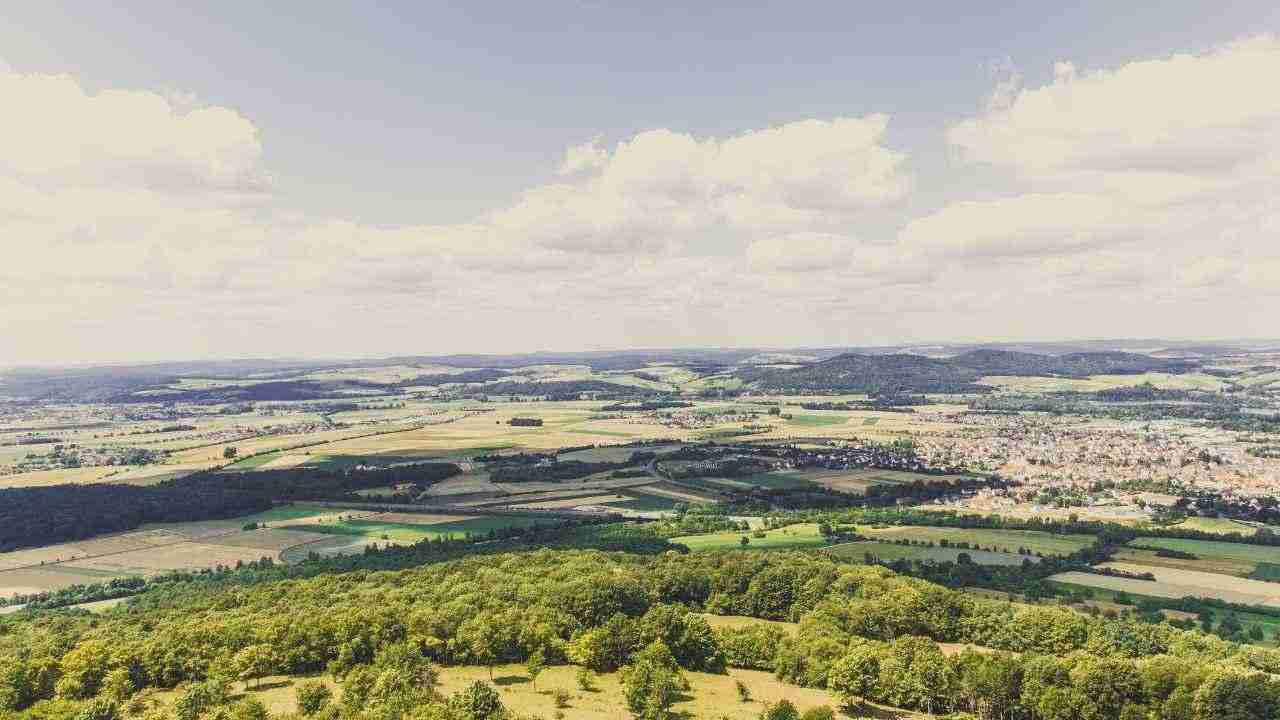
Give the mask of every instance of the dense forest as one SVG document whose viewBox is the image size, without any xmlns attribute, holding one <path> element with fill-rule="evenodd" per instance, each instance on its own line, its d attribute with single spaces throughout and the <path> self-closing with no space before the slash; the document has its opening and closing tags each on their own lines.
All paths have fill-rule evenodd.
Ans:
<svg viewBox="0 0 1280 720">
<path fill-rule="evenodd" d="M 44 487 L 0 489 L 0 552 L 64 542 L 102 534 L 131 530 L 148 523 L 177 522 L 235 517 L 264 511 L 277 502 L 296 500 L 361 500 L 352 493 L 358 490 L 413 482 L 422 488 L 462 472 L 457 465 L 446 463 L 425 463 L 366 470 L 285 469 L 259 471 L 251 474 L 224 472 L 202 472 L 148 486 L 109 483 L 56 485 Z"/>
<path fill-rule="evenodd" d="M 674 693 L 657 692 L 689 670 L 717 673 L 728 667 L 763 668 L 796 685 L 829 688 L 855 716 L 867 700 L 937 714 L 955 711 L 1001 720 L 1271 720 L 1280 702 L 1280 651 L 1238 645 L 1197 631 L 1129 620 L 1086 616 L 1066 608 L 1015 605 L 982 599 L 876 567 L 845 565 L 809 554 L 747 553 L 637 555 L 594 551 L 546 550 L 470 557 L 393 572 L 331 574 L 233 587 L 191 584 L 143 594 L 127 610 L 98 617 L 60 614 L 18 615 L 0 621 L 0 706 L 22 720 L 60 717 L 115 718 L 140 712 L 181 719 L 242 709 L 227 707 L 227 682 L 279 674 L 330 673 L 343 689 L 328 718 L 504 718 L 497 703 L 478 714 L 469 699 L 499 697 L 485 685 L 448 698 L 437 691 L 433 665 L 571 662 L 596 673 L 621 670 L 630 712 L 637 718 L 669 719 Z M 713 630 L 699 612 L 798 622 L 795 634 L 761 623 Z M 147 689 L 181 688 L 168 710 L 145 710 Z M 940 643 L 967 644 L 971 648 L 945 652 Z"/>
</svg>

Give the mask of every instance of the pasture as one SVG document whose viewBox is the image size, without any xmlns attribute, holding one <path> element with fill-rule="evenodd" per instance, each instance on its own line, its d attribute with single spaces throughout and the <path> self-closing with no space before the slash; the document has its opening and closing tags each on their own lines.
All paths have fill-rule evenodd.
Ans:
<svg viewBox="0 0 1280 720">
<path fill-rule="evenodd" d="M 1280 547 L 1213 541 L 1164 538 L 1139 538 L 1129 543 L 1130 547 L 1149 549 L 1164 549 L 1190 553 L 1204 560 L 1221 560 L 1255 564 L 1263 562 L 1280 564 Z"/>
<path fill-rule="evenodd" d="M 619 673 L 596 674 L 593 691 L 580 690 L 576 682 L 577 666 L 559 665 L 549 667 L 539 676 L 535 687 L 523 665 L 497 665 L 492 668 L 493 684 L 498 691 L 504 706 L 518 717 L 555 717 L 564 720 L 616 720 L 626 704 Z M 671 709 L 677 718 L 721 718 L 725 720 L 756 720 L 765 706 L 784 698 L 790 700 L 800 712 L 823 705 L 838 707 L 838 699 L 825 690 L 798 687 L 778 680 L 770 672 L 730 669 L 724 675 L 685 671 L 690 686 Z M 255 690 L 237 682 L 234 687 L 237 696 L 257 697 L 273 714 L 296 712 L 296 678 L 273 676 L 262 680 Z M 490 669 L 477 666 L 440 666 L 438 690 L 447 695 L 460 691 L 477 681 L 490 683 Z M 567 707 L 558 710 L 553 697 L 555 688 L 569 692 Z M 876 717 L 924 718 L 924 715 L 877 710 Z M 340 690 L 331 677 L 324 675 L 316 678 L 335 690 L 335 701 L 340 700 Z M 167 703 L 177 698 L 177 691 L 162 691 L 152 696 Z M 737 682 L 749 689 L 752 700 L 744 703 L 738 697 Z"/>
<path fill-rule="evenodd" d="M 944 540 L 950 543 L 965 542 L 972 548 L 988 549 L 1000 553 L 1016 554 L 1019 547 L 1024 548 L 1035 554 L 1050 556 L 1068 555 L 1093 544 L 1094 536 L 1079 534 L 1053 534 L 1041 531 L 990 529 L 972 529 L 926 526 L 897 526 L 876 528 L 868 526 L 858 526 L 857 530 L 859 534 L 879 540 L 896 540 L 903 539 L 918 542 L 930 542 L 940 546 Z"/>
<path fill-rule="evenodd" d="M 753 537 L 753 531 L 736 531 L 684 536 L 672 538 L 671 542 L 684 545 L 692 551 L 759 550 L 782 550 L 817 547 L 827 544 L 827 540 L 818 532 L 817 524 L 811 523 L 801 523 L 771 530 L 764 531 L 764 537 Z M 742 537 L 748 538 L 748 544 L 742 545 Z"/>
</svg>

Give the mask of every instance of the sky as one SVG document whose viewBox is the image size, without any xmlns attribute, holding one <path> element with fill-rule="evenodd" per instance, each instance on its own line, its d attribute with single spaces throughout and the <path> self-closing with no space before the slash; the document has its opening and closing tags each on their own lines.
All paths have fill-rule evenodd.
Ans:
<svg viewBox="0 0 1280 720">
<path fill-rule="evenodd" d="M 709 346 L 775 347 L 1124 337 L 1249 338 L 1280 336 L 1280 7 L 1274 2 L 889 3 L 631 4 L 585 1 L 533 3 L 251 3 L 23 3 L 0 19 L 0 365 L 259 357 L 364 357 L 384 355 Z"/>
</svg>

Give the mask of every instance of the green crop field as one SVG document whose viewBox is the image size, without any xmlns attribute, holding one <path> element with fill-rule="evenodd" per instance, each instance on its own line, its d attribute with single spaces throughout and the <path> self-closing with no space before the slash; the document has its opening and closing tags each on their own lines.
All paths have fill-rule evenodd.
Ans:
<svg viewBox="0 0 1280 720">
<path fill-rule="evenodd" d="M 494 530 L 511 527 L 528 527 L 547 522 L 539 518 L 517 517 L 476 517 L 462 520 L 430 524 L 387 522 L 360 519 L 301 526 L 287 526 L 283 529 L 298 530 L 333 535 L 356 536 L 372 539 L 383 539 L 401 542 L 414 542 L 427 538 L 453 537 L 460 538 L 467 534 L 478 535 Z"/>
<path fill-rule="evenodd" d="M 638 494 L 630 496 L 631 500 L 609 502 L 604 504 L 610 507 L 640 511 L 667 511 L 672 509 L 680 502 L 672 498 L 650 495 L 643 495 Z"/>
<path fill-rule="evenodd" d="M 1258 563 L 1263 562 L 1280 564 L 1280 547 L 1276 547 L 1216 541 L 1163 538 L 1139 538 L 1130 543 L 1130 547 L 1152 549 L 1167 549 L 1190 553 L 1202 559 L 1221 559 L 1240 562 Z"/>
<path fill-rule="evenodd" d="M 819 427 L 846 424 L 850 417 L 846 415 L 809 414 L 805 415 L 795 415 L 788 421 L 790 424 L 797 425 L 804 427 Z"/>
<path fill-rule="evenodd" d="M 1080 534 L 1055 534 L 1039 531 L 991 529 L 970 529 L 924 526 L 897 526 L 878 529 L 859 525 L 858 532 L 865 536 L 881 540 L 893 540 L 902 539 L 929 542 L 939 545 L 945 540 L 951 543 L 966 542 L 972 547 L 993 548 L 999 552 L 1015 553 L 1019 547 L 1044 555 L 1067 555 L 1089 546 L 1094 542 L 1093 536 Z"/>
<path fill-rule="evenodd" d="M 672 538 L 672 542 L 682 544 L 694 551 L 714 551 L 744 549 L 741 540 L 744 536 L 750 540 L 745 549 L 768 550 L 777 550 L 815 547 L 824 545 L 827 541 L 818 532 L 817 525 L 812 523 L 803 523 L 767 531 L 762 538 L 752 537 L 750 531 L 721 532 Z"/>
</svg>

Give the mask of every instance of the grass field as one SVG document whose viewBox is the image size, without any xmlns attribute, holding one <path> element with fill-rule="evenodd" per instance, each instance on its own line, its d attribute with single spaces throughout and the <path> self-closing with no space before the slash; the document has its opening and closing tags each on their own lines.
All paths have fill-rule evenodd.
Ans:
<svg viewBox="0 0 1280 720">
<path fill-rule="evenodd" d="M 818 533 L 817 525 L 812 523 L 803 523 L 767 531 L 763 538 L 751 537 L 752 533 L 738 531 L 676 537 L 671 542 L 682 544 L 694 551 L 716 551 L 745 549 L 768 550 L 779 550 L 814 547 L 825 545 L 827 540 Z M 741 543 L 742 537 L 748 537 L 750 543 L 744 547 Z"/>
<path fill-rule="evenodd" d="M 794 414 L 791 419 L 785 422 L 791 425 L 802 427 L 819 427 L 845 424 L 849 421 L 850 416 L 846 414 L 833 414 Z"/>
<path fill-rule="evenodd" d="M 1025 560 L 1038 563 L 1039 558 L 1012 553 L 994 552 L 978 550 L 962 550 L 953 548 L 906 546 L 891 543 L 870 541 L 849 543 L 830 547 L 829 551 L 836 557 L 857 562 L 863 562 L 866 554 L 870 553 L 881 561 L 893 561 L 901 559 L 914 560 L 932 560 L 938 562 L 954 562 L 962 552 L 969 555 L 973 563 L 983 565 L 996 565 L 1019 566 Z"/>
<path fill-rule="evenodd" d="M 563 720 L 617 720 L 621 709 L 626 706 L 618 673 L 597 674 L 593 691 L 580 690 L 575 679 L 577 666 L 565 665 L 548 667 L 538 678 L 535 688 L 523 665 L 499 665 L 492 668 L 492 683 L 498 691 L 504 706 L 519 717 L 554 717 Z M 731 669 L 725 674 L 683 672 L 691 686 L 671 709 L 677 718 L 715 718 L 723 720 L 756 720 L 765 706 L 787 698 L 802 712 L 821 705 L 837 708 L 839 700 L 824 690 L 804 688 L 784 683 L 768 672 Z M 259 699 L 273 715 L 296 711 L 296 678 L 274 676 L 260 680 L 256 689 L 247 689 L 243 683 L 235 683 L 236 697 L 249 696 Z M 476 666 L 448 666 L 439 668 L 439 690 L 446 695 L 461 691 L 476 681 L 490 683 L 490 669 Z M 924 718 L 928 716 L 877 709 L 874 716 L 886 718 Z M 557 708 L 552 695 L 557 688 L 569 692 L 567 707 Z M 164 704 L 176 699 L 177 691 L 164 691 L 150 695 Z M 738 698 L 737 682 L 746 686 L 753 699 L 744 703 Z M 335 701 L 340 700 L 340 691 L 331 677 L 320 676 L 315 678 L 335 689 Z"/>
<path fill-rule="evenodd" d="M 1174 528 L 1192 530 L 1211 533 L 1228 534 L 1235 533 L 1247 536 L 1256 534 L 1257 527 L 1234 520 L 1223 518 L 1190 517 L 1185 520 L 1173 526 Z"/>
<path fill-rule="evenodd" d="M 1195 559 L 1171 558 L 1157 556 L 1154 550 L 1131 548 L 1123 548 L 1114 554 L 1113 559 L 1120 562 L 1169 568 L 1214 573 L 1239 577 L 1250 577 L 1258 567 L 1257 563 L 1231 560 L 1221 558 L 1200 556 Z"/>
<path fill-rule="evenodd" d="M 1140 538 L 1131 542 L 1130 546 L 1137 548 L 1156 549 L 1160 548 L 1190 553 L 1207 560 L 1218 559 L 1253 564 L 1264 562 L 1280 564 L 1280 547 L 1265 546 L 1213 541 L 1163 538 Z"/>
<path fill-rule="evenodd" d="M 630 499 L 605 503 L 610 507 L 645 512 L 659 512 L 672 510 L 680 501 L 667 497 L 635 493 L 627 495 Z"/>
<path fill-rule="evenodd" d="M 1067 555 L 1094 544 L 1094 537 L 1089 535 L 1054 534 L 1038 531 L 987 529 L 969 529 L 923 526 L 898 526 L 883 528 L 874 528 L 867 526 L 859 526 L 857 532 L 868 537 L 887 540 L 903 539 L 930 542 L 940 546 L 942 539 L 951 542 L 967 542 L 972 547 L 993 548 L 998 552 L 1015 554 L 1019 547 L 1044 555 Z"/>
</svg>

